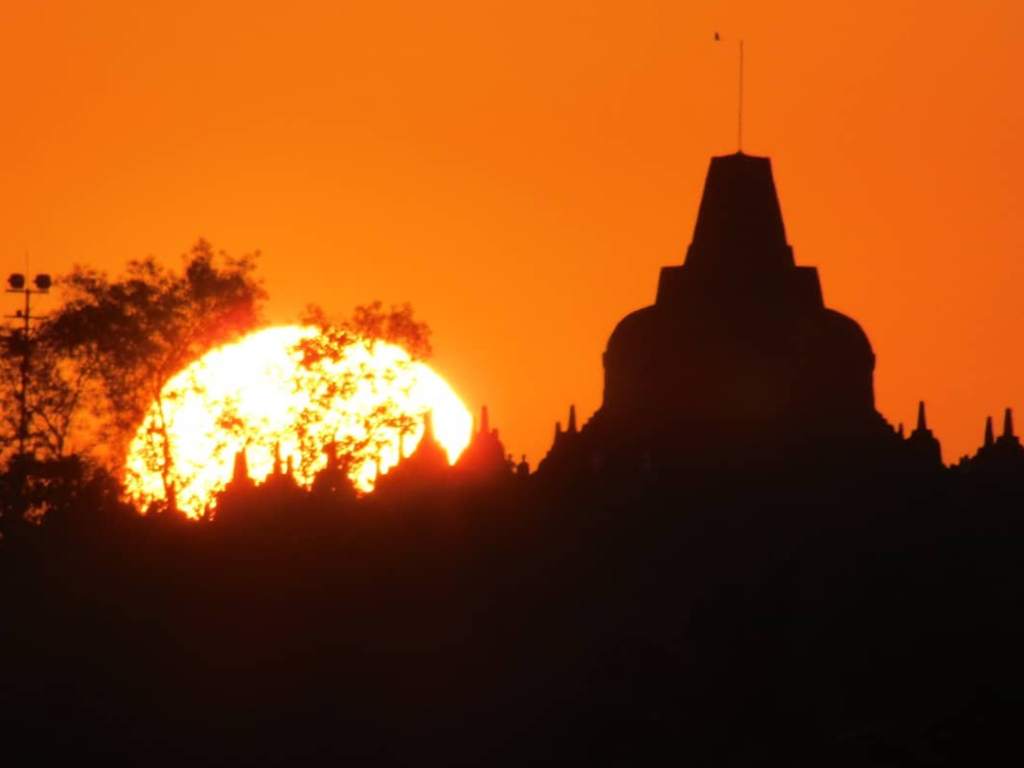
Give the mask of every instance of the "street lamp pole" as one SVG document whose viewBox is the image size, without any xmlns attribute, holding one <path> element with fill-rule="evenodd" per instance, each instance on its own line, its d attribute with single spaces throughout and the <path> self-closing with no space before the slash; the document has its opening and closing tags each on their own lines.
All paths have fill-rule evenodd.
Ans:
<svg viewBox="0 0 1024 768">
<path fill-rule="evenodd" d="M 37 274 L 33 281 L 35 288 L 27 286 L 25 275 L 18 273 L 9 275 L 7 293 L 20 293 L 24 295 L 24 309 L 6 317 L 10 319 L 19 319 L 23 321 L 23 329 L 14 333 L 20 333 L 21 360 L 19 401 L 20 411 L 20 419 L 18 437 L 20 455 L 25 455 L 28 438 L 28 413 L 27 396 L 31 347 L 30 332 L 31 320 L 40 318 L 31 316 L 31 294 L 47 294 L 53 283 L 49 274 Z"/>
</svg>

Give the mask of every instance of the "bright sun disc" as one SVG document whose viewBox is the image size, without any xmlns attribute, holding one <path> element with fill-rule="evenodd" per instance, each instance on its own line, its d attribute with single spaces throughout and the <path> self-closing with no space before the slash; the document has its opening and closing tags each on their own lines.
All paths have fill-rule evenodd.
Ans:
<svg viewBox="0 0 1024 768">
<path fill-rule="evenodd" d="M 166 497 L 162 471 L 166 451 L 171 457 L 170 477 L 179 511 L 196 518 L 215 504 L 215 496 L 231 479 L 236 452 L 245 448 L 250 477 L 259 483 L 273 471 L 276 447 L 284 460 L 293 459 L 296 482 L 308 488 L 327 460 L 324 448 L 334 440 L 343 445 L 366 444 L 353 454 L 349 474 L 357 490 L 372 491 L 378 467 L 385 472 L 397 462 L 400 443 L 408 455 L 423 436 L 423 414 L 432 410 L 436 435 L 453 463 L 469 442 L 473 418 L 445 381 L 423 363 L 412 361 L 404 350 L 385 342 L 357 343 L 332 348 L 337 355 L 331 363 L 303 367 L 296 345 L 305 339 L 324 340 L 313 327 L 288 326 L 265 329 L 213 350 L 174 376 L 162 390 L 162 404 L 152 404 L 129 448 L 124 482 L 129 496 L 143 509 Z M 402 442 L 397 428 L 378 417 L 382 412 L 415 421 Z"/>
</svg>

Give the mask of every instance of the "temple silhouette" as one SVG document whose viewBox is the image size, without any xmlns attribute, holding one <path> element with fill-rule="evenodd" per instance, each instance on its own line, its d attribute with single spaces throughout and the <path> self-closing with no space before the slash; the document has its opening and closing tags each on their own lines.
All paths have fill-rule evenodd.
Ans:
<svg viewBox="0 0 1024 768">
<path fill-rule="evenodd" d="M 769 159 L 737 154 L 712 159 L 685 263 L 662 269 L 654 303 L 622 318 L 606 344 L 604 402 L 584 423 L 572 405 L 536 471 L 509 455 L 484 406 L 468 446 L 452 466 L 428 412 L 419 444 L 363 495 L 351 484 L 349 455 L 337 443 L 324 446 L 325 463 L 307 491 L 277 446 L 271 474 L 254 482 L 244 448 L 236 454 L 232 479 L 201 521 L 186 520 L 171 504 L 143 515 L 122 500 L 115 478 L 85 475 L 78 461 L 49 465 L 24 455 L 0 475 L 0 655 L 9 660 L 0 690 L 2 753 L 15 763 L 88 756 L 119 762 L 289 764 L 327 758 L 360 764 L 519 765 L 543 762 L 638 765 L 842 765 L 999 764 L 1020 751 L 1019 724 L 1024 711 L 1023 614 L 1024 452 L 1010 408 L 985 423 L 978 452 L 947 466 L 923 400 L 914 425 L 892 427 L 874 406 L 872 346 L 858 322 L 826 306 L 816 268 L 797 265 L 786 235 Z M 47 509 L 41 522 L 17 513 L 31 505 Z"/>
<path fill-rule="evenodd" d="M 924 401 L 919 403 L 916 427 L 906 436 L 902 423 L 895 429 L 874 406 L 875 356 L 867 334 L 853 318 L 826 306 L 816 267 L 797 265 L 788 240 L 769 158 L 739 153 L 711 158 L 691 242 L 683 265 L 662 267 L 654 303 L 626 315 L 613 330 L 604 353 L 603 405 L 580 428 L 575 406 L 570 405 L 565 428 L 557 421 L 551 446 L 534 474 L 545 481 L 658 474 L 681 478 L 709 475 L 844 474 L 869 479 L 933 480 L 946 470 L 939 441 L 927 424 Z M 465 485 L 530 474 L 525 458 L 516 465 L 505 452 L 484 408 L 468 449 L 451 469 L 429 427 L 417 450 L 381 479 L 382 489 L 426 487 L 445 474 L 450 484 Z M 1024 455 L 1008 409 L 1001 438 L 994 438 L 990 418 L 984 442 L 975 456 L 960 458 L 956 472 L 991 477 L 1024 475 Z"/>
<path fill-rule="evenodd" d="M 555 442 L 540 471 L 571 465 L 643 470 L 729 464 L 749 467 L 791 462 L 830 448 L 863 456 L 890 457 L 901 450 L 899 436 L 875 408 L 873 385 L 875 359 L 869 339 L 857 322 L 825 305 L 816 268 L 796 265 L 786 234 L 769 159 L 738 153 L 711 159 L 692 239 L 683 265 L 662 268 L 654 304 L 626 315 L 612 332 L 603 358 L 605 378 L 602 406 L 577 434 L 572 413 L 568 432 L 557 430 Z"/>
<path fill-rule="evenodd" d="M 570 405 L 565 429 L 557 421 L 551 447 L 533 475 L 552 484 L 598 478 L 629 480 L 641 474 L 673 477 L 805 475 L 833 484 L 840 474 L 863 481 L 895 480 L 929 484 L 947 473 L 940 442 L 928 426 L 924 401 L 919 403 L 916 427 L 906 436 L 902 423 L 895 429 L 874 406 L 875 356 L 867 334 L 854 319 L 826 306 L 816 267 L 797 265 L 787 236 L 769 158 L 739 153 L 711 158 L 691 242 L 683 265 L 662 267 L 654 303 L 626 315 L 613 330 L 604 353 L 603 405 L 580 427 L 575 406 Z M 424 435 L 415 449 L 378 480 L 378 494 L 397 497 L 429 490 L 457 490 L 532 477 L 525 456 L 517 463 L 507 454 L 484 405 L 468 446 L 453 467 L 434 433 L 431 415 L 426 413 Z M 1024 453 L 1007 408 L 1002 436 L 995 438 L 990 417 L 978 454 L 960 458 L 952 474 L 999 481 L 1024 477 Z M 233 486 L 246 489 L 243 456 Z"/>
<path fill-rule="evenodd" d="M 575 408 L 571 406 L 566 431 L 557 422 L 553 444 L 538 468 L 539 475 L 558 476 L 566 472 L 615 473 L 738 471 L 744 474 L 827 470 L 887 475 L 934 475 L 944 470 L 941 445 L 927 425 L 924 402 L 920 402 L 917 425 L 908 437 L 888 423 L 875 407 L 873 376 L 876 359 L 867 335 L 855 320 L 825 305 L 817 268 L 797 265 L 786 232 L 769 158 L 738 153 L 711 158 L 692 239 L 683 265 L 662 267 L 654 304 L 629 313 L 613 330 L 603 357 L 605 379 L 602 405 L 582 428 L 577 428 Z M 989 421 L 984 445 L 975 457 L 962 457 L 957 468 L 999 475 L 1024 472 L 1024 450 L 1015 436 L 1008 408 L 1002 437 L 995 441 Z"/>
</svg>

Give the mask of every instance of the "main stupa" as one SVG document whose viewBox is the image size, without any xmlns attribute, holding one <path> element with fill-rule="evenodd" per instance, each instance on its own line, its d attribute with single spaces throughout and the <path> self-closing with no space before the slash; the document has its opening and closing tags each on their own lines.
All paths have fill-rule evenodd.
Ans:
<svg viewBox="0 0 1024 768">
<path fill-rule="evenodd" d="M 603 358 L 605 378 L 603 404 L 581 431 L 556 429 L 556 442 L 542 467 L 583 460 L 594 467 L 610 462 L 644 466 L 686 464 L 697 458 L 715 463 L 763 461 L 778 456 L 835 449 L 860 452 L 896 447 L 899 438 L 875 408 L 873 385 L 875 358 L 869 339 L 856 321 L 824 305 L 817 269 L 796 264 L 786 234 L 769 158 L 738 153 L 711 159 L 692 240 L 683 265 L 662 268 L 655 303 L 626 315 L 611 335 Z"/>
</svg>

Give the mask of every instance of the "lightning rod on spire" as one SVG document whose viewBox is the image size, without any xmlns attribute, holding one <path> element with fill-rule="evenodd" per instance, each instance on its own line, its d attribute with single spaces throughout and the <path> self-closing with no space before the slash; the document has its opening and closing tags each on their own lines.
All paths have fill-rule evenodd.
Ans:
<svg viewBox="0 0 1024 768">
<path fill-rule="evenodd" d="M 738 153 L 742 153 L 743 105 L 743 87 L 744 65 L 744 43 L 742 39 L 738 41 L 739 43 L 739 61 L 738 84 L 738 111 L 737 134 L 737 149 Z M 719 42 L 723 39 L 716 30 L 714 36 L 714 42 Z"/>
<path fill-rule="evenodd" d="M 739 82 L 738 105 L 738 152 L 742 152 L 742 135 L 743 113 L 743 81 L 744 57 L 743 40 L 739 40 Z"/>
</svg>

